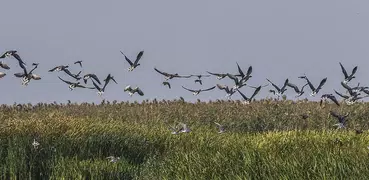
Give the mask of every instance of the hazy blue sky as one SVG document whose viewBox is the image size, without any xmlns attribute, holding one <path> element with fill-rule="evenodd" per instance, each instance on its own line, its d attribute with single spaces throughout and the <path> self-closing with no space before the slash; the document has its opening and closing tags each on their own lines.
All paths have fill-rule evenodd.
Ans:
<svg viewBox="0 0 369 180">
<path fill-rule="evenodd" d="M 139 1 L 100 1 L 84 0 L 76 1 L 68 0 L 51 2 L 46 0 L 25 1 L 3 0 L 1 4 L 0 19 L 1 19 L 0 52 L 15 49 L 29 66 L 33 62 L 40 62 L 40 67 L 34 72 L 42 76 L 42 81 L 33 81 L 26 87 L 22 87 L 19 79 L 12 75 L 21 70 L 14 59 L 4 60 L 11 66 L 11 70 L 2 70 L 8 75 L 0 80 L 2 96 L 0 103 L 57 102 L 75 101 L 100 102 L 101 100 L 93 90 L 79 89 L 69 91 L 68 86 L 59 80 L 57 76 L 70 80 L 64 73 L 48 73 L 49 69 L 57 65 L 70 64 L 72 73 L 77 73 L 80 69 L 78 65 L 72 65 L 74 61 L 83 60 L 83 73 L 95 73 L 103 80 L 109 72 L 114 75 L 119 84 L 110 84 L 103 96 L 108 100 L 114 100 L 171 99 L 181 96 L 188 100 L 224 98 L 225 93 L 217 89 L 211 92 L 202 93 L 196 98 L 189 92 L 181 88 L 181 84 L 194 89 L 211 87 L 217 83 L 232 85 L 233 81 L 227 80 L 218 81 L 213 77 L 204 80 L 204 85 L 195 84 L 192 79 L 173 79 L 171 91 L 161 84 L 164 78 L 153 70 L 154 66 L 163 71 L 184 74 L 214 72 L 229 72 L 236 73 L 236 61 L 246 70 L 250 64 L 254 69 L 250 85 L 265 84 L 267 77 L 281 85 L 286 77 L 292 82 L 301 85 L 305 82 L 296 77 L 305 74 L 316 84 L 324 77 L 329 77 L 326 85 L 318 96 L 325 92 L 332 92 L 333 88 L 343 91 L 339 84 L 342 76 L 338 62 L 341 61 L 350 71 L 355 65 L 359 65 L 358 77 L 353 83 L 361 81 L 362 85 L 368 85 L 369 69 L 369 1 L 365 0 L 348 1 L 344 0 L 322 0 L 299 1 L 293 0 L 235 1 L 213 0 L 201 1 L 197 0 L 175 1 L 171 0 Z M 127 72 L 128 65 L 121 54 L 120 49 L 133 59 L 140 50 L 146 50 L 140 66 L 132 72 Z M 140 87 L 145 93 L 144 97 L 134 96 L 130 98 L 128 94 L 123 92 L 124 87 L 129 84 Z M 243 88 L 243 92 L 249 95 L 252 89 Z M 267 96 L 267 88 L 258 97 Z M 287 94 L 292 98 L 295 94 L 290 89 Z M 233 99 L 239 98 L 238 93 Z"/>
</svg>

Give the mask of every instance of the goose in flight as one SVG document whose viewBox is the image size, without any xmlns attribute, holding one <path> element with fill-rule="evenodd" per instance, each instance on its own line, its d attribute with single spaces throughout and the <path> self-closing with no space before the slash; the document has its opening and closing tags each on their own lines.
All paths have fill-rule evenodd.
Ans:
<svg viewBox="0 0 369 180">
<path fill-rule="evenodd" d="M 286 79 L 282 87 L 280 89 L 278 86 L 268 79 L 266 79 L 271 85 L 272 83 L 272 86 L 276 89 L 274 90 L 270 90 L 268 91 L 273 93 L 273 94 L 278 96 L 279 97 L 281 95 L 287 90 L 286 87 L 289 81 L 290 80 Z"/>
<path fill-rule="evenodd" d="M 260 91 L 261 87 L 260 85 L 259 87 L 257 87 L 251 97 L 249 98 L 240 91 L 239 90 L 238 88 L 237 90 L 242 97 L 243 97 L 244 101 L 241 103 L 245 104 L 249 104 L 259 91 Z"/>
<path fill-rule="evenodd" d="M 169 89 L 171 89 L 171 86 L 169 82 L 168 81 L 164 81 L 162 84 L 165 86 L 168 86 Z"/>
<path fill-rule="evenodd" d="M 230 99 L 232 95 L 237 91 L 232 88 L 230 88 L 227 86 L 219 84 L 215 85 L 221 90 L 223 90 L 227 93 L 226 96 L 229 100 Z"/>
<path fill-rule="evenodd" d="M 7 75 L 5 74 L 7 73 L 2 72 L 0 72 L 0 78 L 1 78 Z"/>
<path fill-rule="evenodd" d="M 199 74 L 201 75 L 189 75 L 192 77 L 193 76 L 198 78 L 193 82 L 198 83 L 201 85 L 202 85 L 202 79 L 200 78 L 205 77 L 210 77 L 210 75 L 203 75 Z"/>
<path fill-rule="evenodd" d="M 73 63 L 75 64 L 79 64 L 82 69 L 82 62 L 84 61 L 80 60 Z"/>
<path fill-rule="evenodd" d="M 2 61 L 0 61 L 0 67 L 4 69 L 9 70 L 10 68 L 7 64 Z"/>
<path fill-rule="evenodd" d="M 38 75 L 33 73 L 34 70 L 37 69 L 38 65 L 38 63 L 33 63 L 34 68 L 30 71 L 28 72 L 26 68 L 27 67 L 23 67 L 23 71 L 25 72 L 21 73 L 15 73 L 14 76 L 20 78 L 22 78 L 22 85 L 27 86 L 32 79 L 36 80 L 40 80 L 42 78 Z"/>
<path fill-rule="evenodd" d="M 339 62 L 343 75 L 344 73 L 344 78 L 345 78 L 343 82 L 343 83 L 347 84 L 349 82 L 354 78 L 356 77 L 354 76 L 357 70 L 358 66 L 355 66 L 352 71 L 350 75 L 348 75 L 347 71 L 345 69 L 341 63 L 342 62 Z"/>
<path fill-rule="evenodd" d="M 213 122 L 217 125 L 218 129 L 218 133 L 224 133 L 225 131 L 225 127 L 219 123 L 215 122 Z"/>
<path fill-rule="evenodd" d="M 22 67 L 22 68 L 26 65 L 18 54 L 16 50 L 9 50 L 11 51 L 6 51 L 1 57 L 0 55 L 0 59 L 8 57 L 13 57 L 18 60 L 20 67 Z"/>
<path fill-rule="evenodd" d="M 239 73 L 240 74 L 235 76 L 241 76 L 241 80 L 242 78 L 245 83 L 249 78 L 253 77 L 251 76 L 252 70 L 252 66 L 249 67 L 246 74 L 244 74 L 238 63 L 236 63 L 238 68 Z"/>
<path fill-rule="evenodd" d="M 136 93 L 137 93 L 141 96 L 144 96 L 144 94 L 142 90 L 138 87 L 132 88 L 131 87 L 129 84 L 126 88 L 125 86 L 124 92 L 128 91 L 130 96 L 131 96 Z"/>
<path fill-rule="evenodd" d="M 58 76 L 59 79 L 67 84 L 69 84 L 69 88 L 71 91 L 78 87 L 78 88 L 82 88 L 95 89 L 94 87 L 87 87 L 80 84 L 80 82 L 73 82 L 67 81 L 63 79 Z"/>
<path fill-rule="evenodd" d="M 220 80 L 228 76 L 226 75 L 228 74 L 217 73 L 213 73 L 208 71 L 206 72 L 212 75 L 217 76 L 217 79 Z"/>
<path fill-rule="evenodd" d="M 110 74 L 108 74 L 108 76 L 104 79 L 105 83 L 107 83 L 111 80 L 116 84 L 118 84 L 114 78 L 115 77 Z"/>
<path fill-rule="evenodd" d="M 356 96 L 360 95 L 359 91 L 354 89 L 354 88 L 351 87 L 347 84 L 343 82 L 341 82 L 342 87 L 344 87 L 350 95 L 351 96 Z"/>
<path fill-rule="evenodd" d="M 68 70 L 69 66 L 70 65 L 60 65 L 58 66 L 57 66 L 49 70 L 48 72 L 56 72 L 54 71 L 58 72 L 62 71 L 69 75 L 71 77 L 77 80 L 79 80 L 82 78 L 80 77 L 79 76 L 81 72 L 81 71 L 77 74 L 73 74 Z"/>
<path fill-rule="evenodd" d="M 301 79 L 305 79 L 307 82 L 312 92 L 311 92 L 310 96 L 315 96 L 320 90 L 326 82 L 327 80 L 327 78 L 325 78 L 322 80 L 321 81 L 318 87 L 316 89 L 314 86 L 309 80 L 307 77 L 308 76 L 301 76 L 299 78 Z"/>
<path fill-rule="evenodd" d="M 142 57 L 144 53 L 144 51 L 140 51 L 137 56 L 135 61 L 133 62 L 121 51 L 120 50 L 121 54 L 123 54 L 125 58 L 125 60 L 130 64 L 130 68 L 129 66 L 128 71 L 132 71 L 140 65 L 138 62 L 139 62 L 139 61 Z"/>
<path fill-rule="evenodd" d="M 297 98 L 303 95 L 304 93 L 304 88 L 309 84 L 306 84 L 300 89 L 294 84 L 288 82 L 287 85 L 289 87 L 294 89 L 294 91 L 298 94 L 294 97 Z"/>
<path fill-rule="evenodd" d="M 348 113 L 345 115 L 340 115 L 332 111 L 330 111 L 330 115 L 331 115 L 337 119 L 338 120 L 338 124 L 333 125 L 333 126 L 337 126 L 337 129 L 345 128 L 346 126 L 347 118 L 349 115 L 349 113 Z"/>
<path fill-rule="evenodd" d="M 88 79 L 92 78 L 94 80 L 100 85 L 101 85 L 101 83 L 98 77 L 94 74 L 85 74 L 83 77 L 84 83 L 86 84 Z"/>
<path fill-rule="evenodd" d="M 98 90 L 97 94 L 100 96 L 102 96 L 102 95 L 105 91 L 106 86 L 107 86 L 110 81 L 111 80 L 106 80 L 103 87 L 102 88 L 97 84 L 95 83 L 94 79 L 95 80 L 93 77 L 94 80 L 92 80 L 93 84 L 96 90 L 97 89 Z M 108 76 L 109 78 L 109 75 Z"/>
<path fill-rule="evenodd" d="M 321 107 L 323 102 L 324 101 L 328 99 L 332 100 L 337 106 L 341 106 L 340 105 L 338 101 L 334 95 L 332 94 L 324 94 L 321 96 L 320 105 Z"/>
<path fill-rule="evenodd" d="M 196 90 L 192 90 L 187 88 L 183 86 L 181 87 L 191 92 L 193 92 L 193 95 L 198 95 L 200 92 L 209 91 L 215 88 L 216 86 L 211 87 L 207 89 L 203 89 L 202 91 L 202 89 Z"/>
<path fill-rule="evenodd" d="M 164 72 L 161 71 L 156 68 L 154 68 L 154 70 L 163 75 L 164 75 L 166 80 L 169 80 L 175 78 L 190 78 L 191 76 L 192 75 L 186 76 L 181 76 L 177 74 L 179 73 L 173 74 L 172 74 Z"/>
<path fill-rule="evenodd" d="M 57 66 L 49 70 L 48 72 L 52 72 L 57 71 L 57 72 L 61 71 L 65 71 L 63 70 L 66 69 L 70 66 L 66 65 L 67 66 L 63 65 L 58 65 L 60 66 Z"/>
<path fill-rule="evenodd" d="M 234 80 L 235 85 L 234 85 L 233 89 L 235 89 L 235 90 L 240 88 L 246 85 L 246 83 L 247 79 L 245 78 L 238 79 L 236 75 L 233 75 L 228 73 L 227 75 L 230 79 Z"/>
</svg>

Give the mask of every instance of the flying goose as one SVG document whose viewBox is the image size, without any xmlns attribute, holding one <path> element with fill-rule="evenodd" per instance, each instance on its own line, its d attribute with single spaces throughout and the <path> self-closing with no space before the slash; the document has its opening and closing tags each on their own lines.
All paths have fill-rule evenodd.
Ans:
<svg viewBox="0 0 369 180">
<path fill-rule="evenodd" d="M 196 90 L 192 90 L 187 88 L 183 86 L 181 87 L 191 92 L 193 92 L 193 95 L 198 95 L 200 92 L 207 91 L 214 89 L 216 86 L 211 87 L 207 89 L 201 90 L 203 89 Z"/>
<path fill-rule="evenodd" d="M 82 69 L 82 62 L 84 61 L 80 60 L 73 63 L 75 64 L 79 64 Z"/>
<path fill-rule="evenodd" d="M 327 78 L 325 78 L 322 80 L 321 81 L 318 87 L 316 88 L 314 87 L 312 83 L 311 83 L 307 77 L 308 76 L 302 76 L 298 77 L 301 79 L 305 79 L 307 82 L 311 90 L 312 91 L 310 95 L 313 96 L 315 96 L 326 82 L 327 80 Z"/>
<path fill-rule="evenodd" d="M 104 92 L 106 87 L 109 82 L 110 81 L 105 81 L 105 83 L 103 87 L 102 88 L 98 85 L 96 84 L 94 80 L 92 80 L 93 84 L 96 90 L 97 88 L 98 92 L 97 93 L 100 97 Z"/>
<path fill-rule="evenodd" d="M 94 74 L 85 74 L 83 77 L 84 83 L 86 84 L 88 79 L 92 78 L 93 79 L 100 85 L 101 85 L 101 83 L 97 76 Z"/>
<path fill-rule="evenodd" d="M 305 86 L 309 85 L 307 84 L 306 84 L 303 86 L 302 86 L 301 90 L 294 84 L 288 82 L 287 85 L 289 87 L 293 88 L 294 90 L 294 91 L 298 94 L 294 97 L 297 98 L 303 95 L 304 94 L 304 90 Z"/>
<path fill-rule="evenodd" d="M 162 83 L 164 86 L 168 86 L 169 89 L 171 89 L 171 86 L 169 82 L 165 81 Z"/>
<path fill-rule="evenodd" d="M 260 91 L 261 87 L 262 86 L 257 87 L 251 97 L 249 98 L 246 96 L 240 91 L 239 90 L 238 88 L 237 90 L 242 97 L 243 97 L 244 101 L 241 103 L 245 104 L 249 104 L 259 91 Z"/>
<path fill-rule="evenodd" d="M 116 84 L 118 84 L 114 78 L 115 77 L 110 74 L 108 74 L 108 76 L 104 79 L 105 83 L 107 83 L 111 80 Z"/>
<path fill-rule="evenodd" d="M 177 74 L 179 73 L 173 74 L 172 74 L 160 71 L 156 68 L 154 68 L 155 70 L 156 71 L 161 74 L 164 75 L 166 80 L 169 80 L 175 78 L 188 78 L 192 77 L 190 75 L 188 76 L 181 76 Z"/>
<path fill-rule="evenodd" d="M 76 88 L 79 87 L 77 88 L 81 88 L 96 89 L 93 87 L 86 87 L 82 85 L 80 85 L 80 82 L 73 82 L 67 81 L 63 79 L 58 76 L 59 79 L 67 84 L 69 84 L 69 88 L 71 91 Z"/>
<path fill-rule="evenodd" d="M 251 76 L 252 70 L 252 66 L 249 67 L 247 72 L 246 75 L 244 74 L 238 63 L 236 63 L 238 68 L 239 73 L 240 74 L 235 76 L 241 76 L 242 80 L 243 78 L 245 82 L 250 78 L 253 76 Z"/>
<path fill-rule="evenodd" d="M 40 76 L 33 73 L 34 70 L 38 67 L 38 63 L 33 63 L 32 65 L 35 67 L 30 71 L 28 73 L 26 67 L 23 67 L 23 71 L 25 72 L 21 73 L 15 73 L 14 76 L 20 78 L 22 78 L 22 85 L 27 86 L 31 80 L 32 79 L 36 80 L 40 80 L 41 78 Z"/>
<path fill-rule="evenodd" d="M 7 75 L 5 74 L 7 73 L 2 72 L 0 72 L 0 78 L 1 78 Z"/>
<path fill-rule="evenodd" d="M 1 68 L 9 70 L 10 68 L 7 64 L 2 61 L 0 61 L 0 66 Z"/>
<path fill-rule="evenodd" d="M 353 89 L 355 88 L 350 87 L 350 86 L 343 82 L 341 82 L 342 87 L 344 87 L 351 96 L 357 96 L 361 94 L 356 90 Z"/>
<path fill-rule="evenodd" d="M 228 74 L 217 73 L 213 73 L 208 71 L 206 72 L 212 75 L 217 76 L 217 79 L 220 80 L 228 76 L 226 75 Z"/>
<path fill-rule="evenodd" d="M 332 111 L 330 111 L 330 115 L 331 115 L 337 119 L 339 123 L 332 126 L 337 126 L 337 129 L 345 128 L 346 126 L 347 119 L 346 119 L 349 115 L 349 113 L 348 113 L 345 115 L 340 115 Z"/>
<path fill-rule="evenodd" d="M 203 75 L 199 74 L 201 75 L 189 75 L 192 77 L 193 76 L 199 78 L 194 81 L 196 83 L 200 83 L 198 84 L 202 85 L 202 81 L 201 78 L 204 77 L 210 77 L 210 75 Z"/>
<path fill-rule="evenodd" d="M 341 63 L 342 62 L 339 62 L 343 75 L 344 73 L 344 78 L 345 78 L 343 82 L 344 83 L 346 84 L 354 78 L 355 78 L 354 74 L 356 73 L 358 66 L 355 66 L 353 69 L 351 74 L 349 75 L 348 76 L 347 72 Z"/>
<path fill-rule="evenodd" d="M 221 90 L 223 90 L 227 93 L 226 96 L 229 100 L 230 99 L 232 95 L 237 91 L 232 88 L 229 88 L 228 86 L 217 84 L 216 86 Z"/>
<path fill-rule="evenodd" d="M 120 50 L 121 54 L 123 54 L 125 58 L 125 60 L 130 64 L 130 68 L 129 66 L 128 71 L 132 71 L 141 64 L 138 63 L 142 56 L 144 52 L 145 51 L 140 51 L 137 56 L 135 61 L 132 63 L 132 61 L 121 51 Z"/>
<path fill-rule="evenodd" d="M 234 80 L 235 84 L 233 88 L 234 90 L 235 88 L 235 90 L 240 88 L 246 85 L 246 83 L 244 83 L 248 80 L 245 78 L 238 79 L 236 76 L 237 75 L 234 75 L 227 73 L 227 75 L 230 79 Z"/>
<path fill-rule="evenodd" d="M 219 123 L 215 122 L 214 122 L 217 126 L 219 130 L 218 129 L 218 133 L 224 133 L 225 131 L 225 127 Z"/>
<path fill-rule="evenodd" d="M 338 101 L 334 95 L 332 94 L 324 94 L 321 96 L 320 105 L 321 107 L 324 100 L 325 101 L 327 99 L 329 99 L 332 100 L 337 106 L 341 106 L 340 105 Z"/>
<path fill-rule="evenodd" d="M 0 55 L 0 59 L 8 57 L 13 57 L 18 60 L 20 67 L 25 67 L 23 66 L 27 64 L 23 62 L 21 58 L 18 54 L 16 50 L 9 50 L 11 51 L 6 51 L 1 57 Z"/>
<path fill-rule="evenodd" d="M 125 87 L 124 92 L 128 91 L 130 96 L 131 96 L 136 93 L 137 93 L 141 96 L 144 96 L 144 94 L 142 90 L 138 87 L 133 88 L 132 89 L 130 85 L 129 85 Z"/>
<path fill-rule="evenodd" d="M 284 83 L 284 84 L 280 89 L 278 86 L 268 79 L 266 79 L 268 82 L 272 84 L 272 85 L 276 90 L 277 91 L 273 90 L 270 90 L 268 91 L 273 93 L 273 94 L 278 96 L 279 97 L 281 95 L 287 90 L 286 87 L 289 81 L 287 78 Z"/>
</svg>

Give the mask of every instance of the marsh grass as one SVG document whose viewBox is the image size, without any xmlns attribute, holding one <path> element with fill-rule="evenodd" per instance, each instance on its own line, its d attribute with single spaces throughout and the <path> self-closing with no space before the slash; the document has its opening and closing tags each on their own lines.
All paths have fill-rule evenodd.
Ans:
<svg viewBox="0 0 369 180">
<path fill-rule="evenodd" d="M 262 100 L 245 106 L 238 102 L 225 101 L 190 103 L 178 101 L 170 101 L 134 103 L 113 103 L 105 102 L 100 105 L 87 104 L 77 105 L 44 104 L 15 106 L 1 106 L 0 153 L 0 179 L 203 179 L 367 179 L 369 175 L 369 140 L 367 131 L 369 114 L 368 104 L 357 104 L 338 108 L 328 103 L 323 109 L 315 102 L 298 101 L 300 102 Z M 332 126 L 337 121 L 328 115 L 331 109 L 340 113 L 351 112 L 347 130 L 337 130 Z M 171 135 L 168 126 L 186 122 L 193 131 L 177 135 Z M 225 125 L 226 133 L 218 134 L 214 121 Z M 107 156 L 117 156 L 121 158 L 117 163 L 112 163 L 107 160 Z M 32 145 L 33 138 L 41 144 L 35 149 Z M 364 134 L 355 134 L 354 129 L 364 129 Z M 303 113 L 309 115 L 307 119 L 302 118 Z"/>
</svg>

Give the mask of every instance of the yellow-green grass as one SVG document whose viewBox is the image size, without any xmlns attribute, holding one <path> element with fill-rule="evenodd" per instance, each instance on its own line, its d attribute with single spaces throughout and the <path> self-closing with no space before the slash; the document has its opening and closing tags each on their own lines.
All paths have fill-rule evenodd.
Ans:
<svg viewBox="0 0 369 180">
<path fill-rule="evenodd" d="M 143 179 L 367 179 L 369 175 L 369 139 L 367 129 L 368 125 L 369 105 L 363 103 L 339 107 L 329 104 L 321 108 L 317 102 L 300 102 L 263 100 L 254 102 L 245 106 L 238 102 L 223 101 L 207 103 L 200 102 L 195 104 L 176 101 L 133 103 L 111 103 L 105 102 L 101 105 L 84 104 L 48 105 L 44 104 L 0 107 L 0 179 Z M 340 113 L 350 112 L 347 130 L 336 130 L 333 126 L 337 121 L 328 114 L 331 109 Z M 178 124 L 180 122 L 188 124 L 192 131 L 173 136 L 167 126 Z M 226 125 L 226 132 L 222 134 L 218 133 L 214 121 Z M 105 158 L 112 155 L 121 157 L 117 163 L 111 163 Z M 41 144 L 36 149 L 31 145 L 34 138 Z M 363 134 L 356 134 L 354 129 L 364 130 Z M 301 118 L 303 114 L 310 115 L 307 119 Z"/>
</svg>

